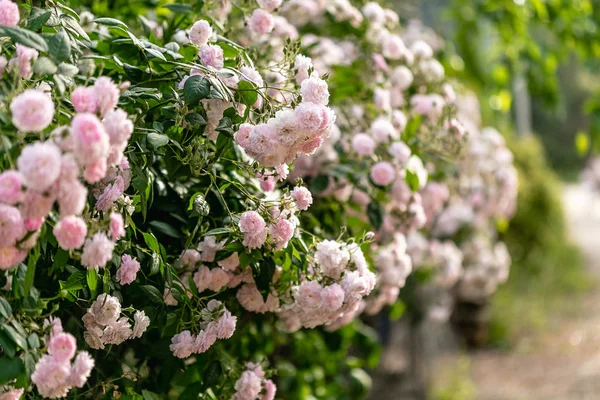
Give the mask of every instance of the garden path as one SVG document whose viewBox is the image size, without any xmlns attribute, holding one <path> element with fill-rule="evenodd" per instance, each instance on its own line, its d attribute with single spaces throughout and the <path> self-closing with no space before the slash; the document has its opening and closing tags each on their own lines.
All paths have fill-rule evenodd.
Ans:
<svg viewBox="0 0 600 400">
<path fill-rule="evenodd" d="M 510 352 L 488 351 L 479 351 L 469 356 L 471 378 L 476 391 L 475 400 L 577 400 L 600 399 L 600 289 L 596 288 L 568 307 L 568 312 L 551 313 L 545 330 L 523 339 Z M 581 247 L 591 279 L 600 280 L 600 199 L 587 191 L 582 184 L 565 186 L 563 193 L 564 204 L 571 237 Z"/>
</svg>

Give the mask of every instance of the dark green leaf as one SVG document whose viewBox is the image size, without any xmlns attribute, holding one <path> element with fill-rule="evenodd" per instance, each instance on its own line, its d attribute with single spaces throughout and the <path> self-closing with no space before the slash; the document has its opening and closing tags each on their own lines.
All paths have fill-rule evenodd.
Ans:
<svg viewBox="0 0 600 400">
<path fill-rule="evenodd" d="M 38 349 L 40 346 L 39 338 L 37 334 L 35 333 L 31 333 L 28 337 L 28 343 L 31 349 Z"/>
<path fill-rule="evenodd" d="M 4 385 L 12 380 L 17 378 L 21 374 L 26 371 L 24 369 L 23 364 L 19 358 L 10 359 L 8 358 L 0 358 L 0 385 Z"/>
<path fill-rule="evenodd" d="M 192 112 L 185 115 L 185 120 L 191 125 L 195 127 L 202 126 L 206 126 L 207 122 L 201 114 L 194 112 Z"/>
<path fill-rule="evenodd" d="M 237 92 L 239 95 L 242 103 L 248 106 L 252 106 L 256 102 L 258 98 L 258 93 L 256 87 L 252 82 L 241 80 L 238 84 Z"/>
<path fill-rule="evenodd" d="M 51 15 L 51 11 L 49 10 L 36 7 L 33 7 L 28 18 L 27 23 L 27 29 L 33 31 L 37 31 L 41 29 L 43 25 L 47 22 Z"/>
<path fill-rule="evenodd" d="M 230 228 L 216 228 L 206 232 L 203 236 L 215 236 L 224 234 L 228 234 L 232 232 L 232 229 Z"/>
<path fill-rule="evenodd" d="M 420 184 L 418 176 L 412 172 L 407 170 L 406 173 L 406 181 L 411 190 L 415 192 L 418 191 Z"/>
<path fill-rule="evenodd" d="M 192 6 L 188 4 L 174 3 L 170 3 L 172 4 L 167 4 L 163 6 L 163 7 L 168 9 L 176 14 L 190 14 L 194 11 L 193 10 Z"/>
<path fill-rule="evenodd" d="M 198 75 L 194 75 L 189 77 L 186 81 L 184 85 L 184 99 L 186 103 L 189 107 L 194 107 L 199 104 L 200 100 L 207 98 L 210 92 L 210 82 L 202 76 Z"/>
<path fill-rule="evenodd" d="M 26 46 L 33 48 L 42 52 L 48 52 L 48 45 L 42 36 L 36 33 L 29 30 L 16 27 L 0 27 L 0 36 L 10 37 L 15 43 L 19 43 Z"/>
<path fill-rule="evenodd" d="M 28 349 L 28 345 L 25 337 L 24 337 L 19 333 L 12 327 L 8 325 L 5 324 L 1 326 L 1 328 L 8 336 L 15 343 L 20 347 L 25 350 Z"/>
<path fill-rule="evenodd" d="M 199 394 L 203 392 L 203 387 L 205 386 L 201 383 L 198 382 L 193 384 L 187 386 L 187 387 L 179 397 L 178 400 L 198 400 L 199 398 Z"/>
<path fill-rule="evenodd" d="M 144 400 L 162 400 L 162 397 L 155 393 L 151 392 L 147 390 L 142 390 L 142 395 Z"/>
<path fill-rule="evenodd" d="M 163 302 L 163 297 L 161 293 L 156 287 L 149 285 L 145 285 L 140 288 L 148 295 L 148 296 L 151 301 L 158 304 L 162 304 L 164 301 Z"/>
<path fill-rule="evenodd" d="M 95 269 L 91 269 L 87 271 L 87 273 L 86 277 L 88 286 L 93 295 L 95 295 L 97 289 L 98 281 L 98 275 L 96 270 Z"/>
<path fill-rule="evenodd" d="M 12 309 L 9 303 L 4 297 L 0 297 L 0 315 L 8 319 L 12 313 Z"/>
<path fill-rule="evenodd" d="M 59 63 L 68 60 L 71 52 L 71 45 L 69 37 L 65 30 L 61 29 L 53 36 L 48 40 L 49 52 L 50 57 L 56 62 Z"/>
<path fill-rule="evenodd" d="M 379 203 L 372 201 L 367 208 L 367 215 L 372 226 L 377 230 L 380 228 L 383 222 L 383 212 Z"/>
<path fill-rule="evenodd" d="M 253 274 L 256 284 L 257 288 L 260 292 L 262 296 L 264 301 L 266 302 L 267 298 L 270 293 L 270 289 L 274 272 L 275 272 L 276 268 L 274 261 L 270 258 L 269 258 L 260 263 L 253 264 Z"/>
<path fill-rule="evenodd" d="M 16 353 L 16 344 L 10 338 L 6 333 L 1 330 L 0 331 L 0 347 L 8 357 L 14 357 Z"/>
<path fill-rule="evenodd" d="M 203 375 L 204 379 L 204 387 L 209 388 L 214 386 L 218 384 L 223 372 L 221 364 L 219 361 L 215 360 L 208 365 Z"/>
<path fill-rule="evenodd" d="M 158 253 L 160 250 L 158 245 L 158 241 L 155 236 L 151 233 L 142 233 L 144 237 L 145 242 L 149 249 L 154 251 Z"/>
<path fill-rule="evenodd" d="M 156 221 L 150 221 L 149 224 L 151 226 L 158 231 L 168 236 L 175 238 L 181 238 L 182 234 L 172 226 L 164 222 L 154 220 Z"/>
<path fill-rule="evenodd" d="M 39 256 L 39 247 L 36 247 L 33 252 L 30 253 L 27 264 L 27 269 L 25 277 L 23 284 L 24 290 L 24 296 L 28 296 L 34 281 L 36 266 Z"/>
<path fill-rule="evenodd" d="M 329 185 L 329 178 L 328 176 L 323 174 L 318 174 L 311 182 L 311 191 L 314 193 L 318 193 L 316 194 L 323 192 Z"/>
</svg>

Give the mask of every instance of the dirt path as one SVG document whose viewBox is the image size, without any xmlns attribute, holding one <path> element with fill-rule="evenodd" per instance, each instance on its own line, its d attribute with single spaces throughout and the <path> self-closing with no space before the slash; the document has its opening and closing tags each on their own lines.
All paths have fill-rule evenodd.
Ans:
<svg viewBox="0 0 600 400">
<path fill-rule="evenodd" d="M 477 392 L 475 399 L 480 400 L 565 400 L 600 399 L 600 290 L 594 290 L 569 307 L 569 314 L 552 316 L 545 331 L 529 338 L 525 338 L 513 351 L 505 353 L 486 351 L 481 351 L 470 356 L 471 376 Z M 593 199 L 589 193 L 580 185 L 569 185 L 564 188 L 564 200 L 566 213 L 572 238 L 582 249 L 591 277 L 600 280 L 600 198 Z"/>
</svg>

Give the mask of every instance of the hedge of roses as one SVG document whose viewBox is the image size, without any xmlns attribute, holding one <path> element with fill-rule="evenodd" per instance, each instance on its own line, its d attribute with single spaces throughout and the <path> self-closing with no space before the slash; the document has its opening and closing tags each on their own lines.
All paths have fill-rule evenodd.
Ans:
<svg viewBox="0 0 600 400">
<path fill-rule="evenodd" d="M 216 398 L 247 399 L 360 397 L 364 373 L 358 368 L 374 359 L 346 357 L 351 347 L 370 337 L 358 320 L 360 314 L 375 314 L 394 304 L 413 269 L 428 271 L 430 283 L 452 290 L 460 300 L 477 301 L 490 295 L 507 276 L 510 257 L 495 240 L 494 221 L 512 216 L 517 183 L 511 156 L 497 131 L 479 128 L 478 111 L 461 102 L 429 43 L 400 28 L 398 14 L 371 2 L 362 6 L 345 1 L 256 0 L 233 5 L 227 2 L 168 3 L 162 7 L 121 4 L 96 17 L 79 2 L 49 2 L 42 8 L 0 0 L 1 73 L 0 276 L 0 399 L 35 398 Z M 330 348 L 340 356 L 327 361 Z"/>
</svg>

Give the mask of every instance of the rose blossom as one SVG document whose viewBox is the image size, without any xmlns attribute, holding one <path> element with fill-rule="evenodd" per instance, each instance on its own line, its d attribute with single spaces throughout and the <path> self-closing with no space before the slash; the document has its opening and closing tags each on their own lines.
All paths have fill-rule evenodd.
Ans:
<svg viewBox="0 0 600 400">
<path fill-rule="evenodd" d="M 18 264 L 24 261 L 27 256 L 27 251 L 21 250 L 15 247 L 12 246 L 8 247 L 3 247 L 5 248 L 0 247 L 0 270 L 5 270 Z"/>
<path fill-rule="evenodd" d="M 103 77 L 98 78 L 95 82 L 93 88 L 96 99 L 96 103 L 97 109 L 100 113 L 102 117 L 117 106 L 120 94 L 119 90 L 116 84 L 108 77 Z"/>
<path fill-rule="evenodd" d="M 110 232 L 111 238 L 115 241 L 125 236 L 125 232 L 123 218 L 121 214 L 116 212 L 111 212 L 110 217 Z"/>
<path fill-rule="evenodd" d="M 190 356 L 194 351 L 195 336 L 191 335 L 190 331 L 186 330 L 173 336 L 172 343 L 169 347 L 175 356 L 179 358 L 186 358 Z"/>
<path fill-rule="evenodd" d="M 372 167 L 370 172 L 370 176 L 373 182 L 377 185 L 384 186 L 388 185 L 394 181 L 396 176 L 396 173 L 392 165 L 387 162 L 383 161 L 377 163 Z"/>
<path fill-rule="evenodd" d="M 51 335 L 48 344 L 48 353 L 58 361 L 66 362 L 71 360 L 75 354 L 77 349 L 76 341 L 74 336 L 68 333 L 63 332 L 55 335 Z"/>
<path fill-rule="evenodd" d="M 206 66 L 210 66 L 214 68 L 219 70 L 223 68 L 224 64 L 224 58 L 223 51 L 221 47 L 216 45 L 205 44 L 205 45 L 200 46 L 199 53 L 199 57 L 202 64 Z"/>
<path fill-rule="evenodd" d="M 309 78 L 304 80 L 301 84 L 301 90 L 302 100 L 314 103 L 323 105 L 327 105 L 329 101 L 329 96 L 330 96 L 327 83 L 323 80 L 318 77 L 313 75 Z"/>
<path fill-rule="evenodd" d="M 368 135 L 363 133 L 358 133 L 353 137 L 352 142 L 352 147 L 354 151 L 363 156 L 369 156 L 373 154 L 375 150 L 376 144 L 374 140 Z"/>
<path fill-rule="evenodd" d="M 133 258 L 126 254 L 122 256 L 122 260 L 121 265 L 117 271 L 116 276 L 116 280 L 122 285 L 127 285 L 135 281 L 137 273 L 140 269 L 140 265 L 137 259 Z"/>
<path fill-rule="evenodd" d="M 190 42 L 194 44 L 199 46 L 207 44 L 210 37 L 212 36 L 213 32 L 212 28 L 208 22 L 204 20 L 200 20 L 195 22 L 191 28 L 190 27 L 189 36 Z"/>
<path fill-rule="evenodd" d="M 244 234 L 243 245 L 251 249 L 263 247 L 262 246 L 266 240 L 267 233 L 266 224 L 263 218 L 255 211 L 247 211 L 241 215 L 239 225 L 240 231 Z"/>
<path fill-rule="evenodd" d="M 94 269 L 103 268 L 111 259 L 115 244 L 109 240 L 105 233 L 99 232 L 92 237 L 86 240 L 81 258 L 81 264 L 89 269 Z"/>
<path fill-rule="evenodd" d="M 274 21 L 273 17 L 269 12 L 262 9 L 256 9 L 252 14 L 248 22 L 250 30 L 260 35 L 268 34 L 273 31 L 274 27 Z"/>
<path fill-rule="evenodd" d="M 100 120 L 93 114 L 89 113 L 79 113 L 72 119 L 71 126 L 71 133 L 74 141 L 75 149 L 75 154 L 82 165 L 88 165 L 94 164 L 98 159 L 107 157 L 109 149 L 109 137 L 105 130 L 104 126 Z"/>
<path fill-rule="evenodd" d="M 74 107 L 77 112 L 89 112 L 94 113 L 97 109 L 97 101 L 94 89 L 93 87 L 89 87 L 79 86 L 71 93 L 71 101 Z"/>
<path fill-rule="evenodd" d="M 22 388 L 20 389 L 14 389 L 0 394 L 0 400 L 20 400 L 24 393 L 24 389 Z"/>
<path fill-rule="evenodd" d="M 258 6 L 270 12 L 272 12 L 282 5 L 282 0 L 257 0 Z"/>
<path fill-rule="evenodd" d="M 89 377 L 94 366 L 94 360 L 89 353 L 85 351 L 82 351 L 77 354 L 72 366 L 71 371 L 69 378 L 69 384 L 72 386 L 82 388 Z"/>
<path fill-rule="evenodd" d="M 69 216 L 60 220 L 55 226 L 53 230 L 53 233 L 56 238 L 59 245 L 62 249 L 67 250 L 78 249 L 83 245 L 87 234 L 87 227 L 84 220 L 82 218 L 74 216 Z"/>
<path fill-rule="evenodd" d="M 61 157 L 61 151 L 53 142 L 36 142 L 25 147 L 17 160 L 17 166 L 24 179 L 26 185 L 30 188 L 38 191 L 43 192 L 53 184 L 60 175 Z"/>
<path fill-rule="evenodd" d="M 10 61 L 8 65 L 11 69 L 15 67 L 15 65 L 18 70 L 20 78 L 30 79 L 33 75 L 32 64 L 37 59 L 39 55 L 38 51 L 34 49 L 20 44 L 16 44 L 16 56 L 12 59 Z"/>
<path fill-rule="evenodd" d="M 14 27 L 18 24 L 20 17 L 19 12 L 18 5 L 9 0 L 0 0 L 0 26 Z"/>
<path fill-rule="evenodd" d="M 296 201 L 296 205 L 298 209 L 303 211 L 308 209 L 308 208 L 312 203 L 313 201 L 311 192 L 307 188 L 300 186 L 296 186 L 290 193 L 291 197 Z"/>
<path fill-rule="evenodd" d="M 140 338 L 145 331 L 148 327 L 150 323 L 150 319 L 146 315 L 144 311 L 136 311 L 134 315 L 134 325 L 133 329 L 132 338 Z"/>
<path fill-rule="evenodd" d="M 39 132 L 46 128 L 52 121 L 55 110 L 54 103 L 50 97 L 40 90 L 33 89 L 29 89 L 14 98 L 10 104 L 10 108 L 12 115 L 12 122 L 20 131 L 27 132 Z"/>
<path fill-rule="evenodd" d="M 13 170 L 7 170 L 0 174 L 0 202 L 8 204 L 13 205 L 23 200 L 23 194 L 22 190 L 23 178 L 21 174 L 17 171 Z"/>
</svg>

